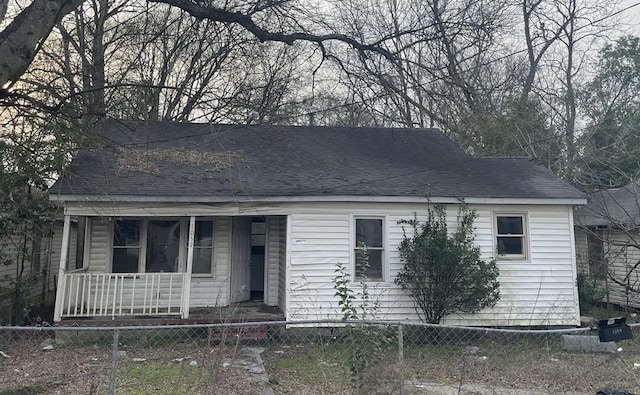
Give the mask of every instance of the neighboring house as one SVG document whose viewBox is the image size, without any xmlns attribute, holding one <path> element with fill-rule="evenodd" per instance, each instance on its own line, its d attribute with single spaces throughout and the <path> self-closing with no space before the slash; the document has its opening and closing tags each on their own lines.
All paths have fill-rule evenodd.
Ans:
<svg viewBox="0 0 640 395">
<path fill-rule="evenodd" d="M 592 275 L 601 282 L 606 291 L 606 296 L 604 301 L 624 307 L 640 308 L 640 179 L 623 187 L 596 192 L 589 196 L 589 204 L 576 210 L 576 242 L 578 270 Z"/>
<path fill-rule="evenodd" d="M 10 238 L 0 239 L 0 258 L 4 264 L 0 264 L 0 324 L 10 324 L 13 314 L 16 279 L 21 275 L 23 280 L 29 280 L 26 288 L 25 313 L 30 315 L 46 313 L 46 311 L 28 311 L 31 306 L 41 309 L 51 308 L 54 304 L 56 284 L 59 268 L 60 251 L 63 222 L 61 220 L 41 224 L 37 227 L 30 225 Z M 69 258 L 75 260 L 75 248 L 71 248 Z M 75 241 L 76 232 L 71 232 L 72 242 Z"/>
<path fill-rule="evenodd" d="M 79 152 L 51 190 L 51 199 L 64 204 L 67 225 L 73 218 L 86 223 L 82 268 L 74 270 L 61 266 L 55 318 L 181 315 L 185 319 L 194 308 L 227 305 L 248 300 L 258 300 L 280 309 L 288 320 L 341 318 L 333 281 L 337 262 L 348 265 L 353 277 L 356 242 L 366 240 L 370 251 L 369 288 L 380 304 L 379 318 L 389 320 L 418 319 L 411 299 L 392 283 L 402 265 L 397 248 L 404 234 L 399 220 L 425 216 L 429 195 L 431 202 L 446 204 L 451 226 L 455 226 L 459 197 L 477 211 L 476 238 L 484 259 L 498 259 L 501 299 L 497 306 L 474 315 L 452 315 L 444 321 L 448 324 L 515 326 L 520 325 L 579 325 L 573 226 L 573 206 L 586 203 L 584 195 L 555 176 L 537 162 L 526 158 L 471 158 L 438 130 L 328 127 L 241 126 L 158 122 L 123 122 L 108 119 L 96 127 L 96 146 Z M 504 255 L 496 256 L 498 240 L 506 246 Z M 66 227 L 62 245 L 69 245 Z M 63 248 L 62 262 L 68 260 Z"/>
</svg>

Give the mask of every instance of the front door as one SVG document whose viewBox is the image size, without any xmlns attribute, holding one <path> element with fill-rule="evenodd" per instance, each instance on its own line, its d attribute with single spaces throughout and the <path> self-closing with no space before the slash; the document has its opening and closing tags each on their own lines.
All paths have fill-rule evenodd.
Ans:
<svg viewBox="0 0 640 395">
<path fill-rule="evenodd" d="M 250 287 L 251 275 L 250 265 L 251 259 L 251 227 L 252 221 L 251 217 L 233 217 L 232 228 L 231 282 L 231 289 L 230 302 L 233 303 L 249 300 L 251 291 Z"/>
</svg>

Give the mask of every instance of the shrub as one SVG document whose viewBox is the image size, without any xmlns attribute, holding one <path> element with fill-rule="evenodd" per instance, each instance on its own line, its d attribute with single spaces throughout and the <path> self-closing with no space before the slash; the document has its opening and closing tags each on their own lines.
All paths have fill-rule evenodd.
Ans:
<svg viewBox="0 0 640 395">
<path fill-rule="evenodd" d="M 498 277 L 499 273 L 495 260 L 483 261 L 480 257 L 480 249 L 474 244 L 473 223 L 477 214 L 461 202 L 457 219 L 457 229 L 450 234 L 447 228 L 445 208 L 441 205 L 429 207 L 427 221 L 421 224 L 417 219 L 400 221 L 411 226 L 413 230 L 413 236 L 408 236 L 405 229 L 403 239 L 399 247 L 400 256 L 404 266 L 394 280 L 414 300 L 417 313 L 423 322 L 438 324 L 447 314 L 458 313 L 475 313 L 484 308 L 495 306 L 500 297 Z"/>
<path fill-rule="evenodd" d="M 366 369 L 379 361 L 396 344 L 394 328 L 387 326 L 380 326 L 363 323 L 356 323 L 348 322 L 340 332 L 340 340 L 345 346 L 345 354 L 351 375 L 352 383 L 361 389 L 363 384 L 363 375 Z M 377 302 L 372 300 L 365 278 L 359 281 L 360 292 L 356 294 L 351 287 L 350 276 L 345 265 L 338 263 L 335 271 L 336 275 L 333 279 L 335 294 L 338 298 L 338 303 L 341 307 L 343 321 L 363 320 L 369 318 L 374 320 L 379 307 Z M 366 246 L 363 246 L 362 269 L 364 273 L 368 264 L 368 257 Z M 360 297 L 359 302 L 356 296 Z"/>
<path fill-rule="evenodd" d="M 577 275 L 576 282 L 578 289 L 580 311 L 583 313 L 590 311 L 592 307 L 601 302 L 605 295 L 605 291 L 599 285 L 598 281 L 595 276 L 587 273 L 578 273 Z"/>
</svg>

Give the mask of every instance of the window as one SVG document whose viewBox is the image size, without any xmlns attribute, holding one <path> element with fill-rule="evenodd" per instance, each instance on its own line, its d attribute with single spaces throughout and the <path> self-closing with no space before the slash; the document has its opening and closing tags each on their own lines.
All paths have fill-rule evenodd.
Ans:
<svg viewBox="0 0 640 395">
<path fill-rule="evenodd" d="M 174 219 L 139 219 L 118 220 L 114 222 L 112 273 L 163 272 L 175 272 L 184 271 L 186 266 L 187 222 Z M 195 225 L 194 250 L 192 273 L 197 274 L 212 274 L 213 258 L 213 222 L 209 220 L 197 220 Z"/>
<path fill-rule="evenodd" d="M 496 220 L 496 238 L 498 258 L 508 258 L 525 259 L 527 256 L 526 218 L 525 214 L 499 214 L 495 216 Z"/>
<path fill-rule="evenodd" d="M 208 274 L 212 273 L 213 252 L 213 222 L 210 220 L 198 220 L 195 224 L 194 251 L 193 256 L 192 273 L 197 274 Z"/>
<path fill-rule="evenodd" d="M 384 275 L 384 230 L 384 222 L 383 218 L 355 218 L 355 243 L 354 247 L 355 267 L 355 280 L 361 280 L 383 281 Z M 368 255 L 368 266 L 365 268 L 365 259 Z"/>
<path fill-rule="evenodd" d="M 180 222 L 176 220 L 150 220 L 147 224 L 146 272 L 175 272 L 179 271 L 180 235 Z"/>
<path fill-rule="evenodd" d="M 598 279 L 603 280 L 606 278 L 606 270 L 607 272 L 606 261 L 604 255 L 604 245 L 602 232 L 596 230 L 595 233 L 589 233 L 587 240 L 589 273 Z"/>
<path fill-rule="evenodd" d="M 141 243 L 140 245 L 141 220 L 119 220 L 115 222 L 113 238 L 113 258 L 112 273 L 138 273 L 140 252 Z"/>
</svg>

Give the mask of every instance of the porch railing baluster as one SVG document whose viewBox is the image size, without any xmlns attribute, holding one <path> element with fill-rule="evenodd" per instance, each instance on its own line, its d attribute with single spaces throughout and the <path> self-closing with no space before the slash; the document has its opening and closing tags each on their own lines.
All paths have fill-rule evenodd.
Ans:
<svg viewBox="0 0 640 395">
<path fill-rule="evenodd" d="M 111 309 L 112 314 L 112 318 L 115 318 L 116 304 L 117 299 L 118 279 L 118 275 L 116 275 L 114 279 L 114 290 L 113 294 L 112 311 Z"/>
<path fill-rule="evenodd" d="M 108 315 L 109 311 L 109 302 L 112 279 L 111 277 L 107 277 L 105 274 L 105 276 L 107 279 L 107 285 L 105 301 L 105 307 L 103 315 Z"/>
<path fill-rule="evenodd" d="M 134 275 L 133 278 L 132 282 L 131 295 L 131 300 L 130 315 L 134 315 L 134 308 L 136 296 L 136 285 L 137 275 Z"/>
<path fill-rule="evenodd" d="M 80 286 L 80 281 L 79 277 L 76 276 L 75 280 L 75 296 L 74 311 L 73 315 L 76 316 L 77 316 L 78 309 L 78 305 Z M 73 287 L 73 276 L 71 281 L 72 285 L 72 289 Z"/>
<path fill-rule="evenodd" d="M 143 315 L 146 314 L 147 303 L 148 297 L 147 299 L 148 292 L 149 280 L 149 276 L 145 276 L 145 291 L 144 295 L 143 312 L 142 310 Z"/>
<path fill-rule="evenodd" d="M 88 279 L 87 282 L 87 315 L 89 315 L 89 313 L 91 310 L 91 292 L 92 280 L 93 276 L 91 274 L 87 274 Z"/>
<path fill-rule="evenodd" d="M 80 308 L 80 315 L 82 316 L 84 315 L 85 303 L 86 288 L 87 276 L 83 274 L 82 277 L 82 292 Z"/>
<path fill-rule="evenodd" d="M 158 313 L 160 296 L 162 279 L 161 274 L 162 273 L 158 273 L 156 274 L 157 278 L 157 292 L 153 295 L 155 295 L 155 314 L 157 315 Z"/>
<path fill-rule="evenodd" d="M 65 283 L 68 288 L 66 289 L 69 291 L 69 295 L 67 298 L 67 314 L 71 316 L 71 303 L 73 286 L 72 285 L 72 279 L 71 275 L 67 274 L 66 274 L 68 282 L 67 280 Z"/>
<path fill-rule="evenodd" d="M 104 315 L 104 306 L 106 302 L 105 301 L 104 294 L 105 290 L 106 274 L 102 274 L 101 277 L 102 277 L 102 281 L 100 305 L 100 314 L 101 316 Z"/>
<path fill-rule="evenodd" d="M 162 315 L 181 314 L 183 308 L 181 299 L 183 294 L 181 286 L 183 273 L 66 273 L 66 287 L 63 297 L 63 308 L 62 317 L 112 317 L 138 315 Z M 173 312 L 174 307 L 180 311 Z"/>
<path fill-rule="evenodd" d="M 121 275 L 120 288 L 120 300 L 118 304 L 118 315 L 121 316 L 122 314 L 122 306 L 124 302 L 123 296 L 125 280 L 124 277 L 124 275 Z"/>
<path fill-rule="evenodd" d="M 167 310 L 167 314 L 170 314 L 171 312 L 172 291 L 173 285 L 173 273 L 169 275 L 169 289 L 168 293 Z"/>
</svg>

